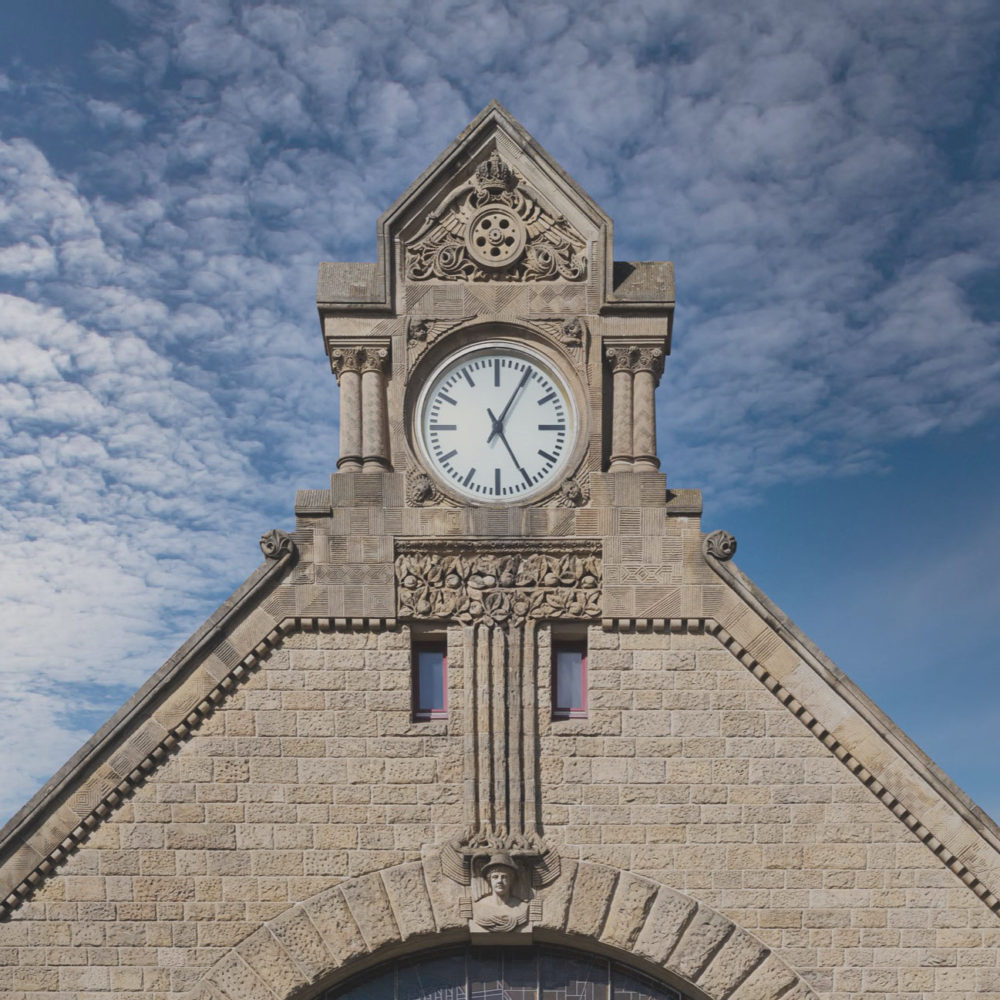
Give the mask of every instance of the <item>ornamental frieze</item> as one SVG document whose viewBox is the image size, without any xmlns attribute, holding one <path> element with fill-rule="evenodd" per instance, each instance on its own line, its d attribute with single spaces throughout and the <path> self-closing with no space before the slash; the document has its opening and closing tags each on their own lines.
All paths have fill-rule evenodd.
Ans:
<svg viewBox="0 0 1000 1000">
<path fill-rule="evenodd" d="M 403 618 L 449 620 L 467 624 L 518 626 L 529 620 L 572 619 L 599 619 L 601 612 L 601 558 L 596 546 L 585 550 L 537 551 L 537 544 L 532 551 L 514 552 L 508 551 L 443 551 L 433 546 L 400 554 L 395 561 L 399 616 Z"/>
<path fill-rule="evenodd" d="M 570 227 L 566 219 L 547 210 L 525 180 L 495 153 L 478 165 L 472 177 L 449 192 L 406 247 L 405 264 L 407 280 L 540 281 L 552 280 L 585 281 L 587 274 L 586 241 Z"/>
</svg>

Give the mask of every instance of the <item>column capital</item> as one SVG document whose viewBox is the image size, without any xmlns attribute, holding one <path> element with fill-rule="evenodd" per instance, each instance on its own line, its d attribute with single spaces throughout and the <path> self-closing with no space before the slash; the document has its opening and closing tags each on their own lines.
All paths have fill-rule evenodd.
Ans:
<svg viewBox="0 0 1000 1000">
<path fill-rule="evenodd" d="M 388 341 L 356 343 L 330 345 L 329 354 L 331 369 L 339 384 L 343 373 L 350 372 L 359 374 L 369 371 L 376 371 L 386 374 L 388 370 L 388 362 L 390 354 L 390 346 Z"/>
<path fill-rule="evenodd" d="M 614 343 L 605 345 L 605 354 L 613 372 L 626 371 L 634 374 L 638 372 L 649 372 L 658 380 L 663 372 L 665 352 L 662 346 L 655 344 L 631 343 Z"/>
</svg>

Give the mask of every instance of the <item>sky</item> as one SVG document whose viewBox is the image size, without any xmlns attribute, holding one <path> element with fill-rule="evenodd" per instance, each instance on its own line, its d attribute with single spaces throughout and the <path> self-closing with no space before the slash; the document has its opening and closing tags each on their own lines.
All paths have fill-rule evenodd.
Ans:
<svg viewBox="0 0 1000 1000">
<path fill-rule="evenodd" d="M 617 260 L 673 259 L 678 279 L 674 346 L 658 395 L 658 448 L 670 485 L 704 490 L 704 529 L 727 528 L 740 542 L 735 561 L 984 809 L 1000 817 L 995 735 L 1000 728 L 999 646 L 992 631 L 1000 609 L 1000 104 L 1000 9 L 993 0 L 906 5 L 885 0 L 511 3 L 445 0 L 263 3 L 210 0 L 39 0 L 5 5 L 0 55 L 0 695 L 7 706 L 0 736 L 0 822 L 14 813 L 260 562 L 259 534 L 292 527 L 294 490 L 326 487 L 337 456 L 337 396 L 314 313 L 317 262 L 374 259 L 376 219 L 491 99 L 499 99 L 614 219 Z"/>
</svg>

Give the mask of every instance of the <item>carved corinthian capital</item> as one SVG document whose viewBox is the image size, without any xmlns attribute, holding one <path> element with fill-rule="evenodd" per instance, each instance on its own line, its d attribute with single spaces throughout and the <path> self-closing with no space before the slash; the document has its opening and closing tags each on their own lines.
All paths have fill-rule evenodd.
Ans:
<svg viewBox="0 0 1000 1000">
<path fill-rule="evenodd" d="M 353 347 L 343 347 L 331 351 L 330 356 L 331 369 L 339 384 L 341 377 L 344 372 L 360 373 L 363 348 Z"/>
<path fill-rule="evenodd" d="M 340 384 L 341 376 L 346 372 L 360 374 L 367 371 L 378 371 L 384 374 L 386 372 L 389 352 L 385 347 L 378 347 L 366 345 L 338 347 L 331 351 L 330 358 L 331 369 Z"/>
<path fill-rule="evenodd" d="M 650 372 L 657 380 L 662 375 L 664 364 L 664 352 L 662 348 L 654 346 L 632 345 L 617 345 L 606 348 L 606 356 L 613 372 L 625 371 L 634 374 L 638 372 Z"/>
<path fill-rule="evenodd" d="M 386 374 L 389 353 L 386 348 L 381 348 L 365 347 L 362 352 L 363 356 L 361 360 L 361 369 L 362 373 L 374 371 L 382 374 Z"/>
</svg>

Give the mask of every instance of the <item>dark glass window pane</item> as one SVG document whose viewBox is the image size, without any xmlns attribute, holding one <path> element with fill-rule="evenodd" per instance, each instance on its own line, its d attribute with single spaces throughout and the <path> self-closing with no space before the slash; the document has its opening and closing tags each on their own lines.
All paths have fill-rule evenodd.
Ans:
<svg viewBox="0 0 1000 1000">
<path fill-rule="evenodd" d="M 466 1000 L 465 985 L 466 955 L 462 952 L 429 959 L 417 960 L 406 964 L 400 963 L 398 978 L 398 1000 Z"/>
<path fill-rule="evenodd" d="M 607 1000 L 608 986 L 608 963 L 604 960 L 562 953 L 549 953 L 542 951 L 539 958 L 539 974 L 542 1000 Z"/>
<path fill-rule="evenodd" d="M 414 648 L 414 712 L 419 719 L 445 715 L 447 710 L 446 695 L 446 653 L 444 643 L 440 644 L 422 644 Z"/>
<path fill-rule="evenodd" d="M 331 996 L 335 996 L 340 1000 L 389 1000 L 394 1000 L 395 968 L 375 974 L 375 977 L 364 981 L 343 993 L 334 992 Z"/>
<path fill-rule="evenodd" d="M 680 994 L 668 987 L 658 985 L 644 977 L 636 975 L 616 966 L 613 970 L 612 977 L 613 983 L 612 1000 L 681 1000 Z"/>
<path fill-rule="evenodd" d="M 553 649 L 553 712 L 558 716 L 576 715 L 581 716 L 586 713 L 586 650 L 584 645 L 579 643 L 555 643 Z"/>
<path fill-rule="evenodd" d="M 502 964 L 500 951 L 491 949 L 473 949 L 469 957 L 469 1000 L 503 1000 Z"/>
<path fill-rule="evenodd" d="M 510 949 L 502 954 L 503 967 L 502 972 L 505 989 L 504 1000 L 537 1000 L 537 965 L 534 949 Z"/>
<path fill-rule="evenodd" d="M 680 993 L 641 974 L 616 965 L 596 955 L 536 945 L 516 947 L 449 948 L 398 961 L 322 994 L 320 1000 L 684 1000 Z"/>
</svg>

